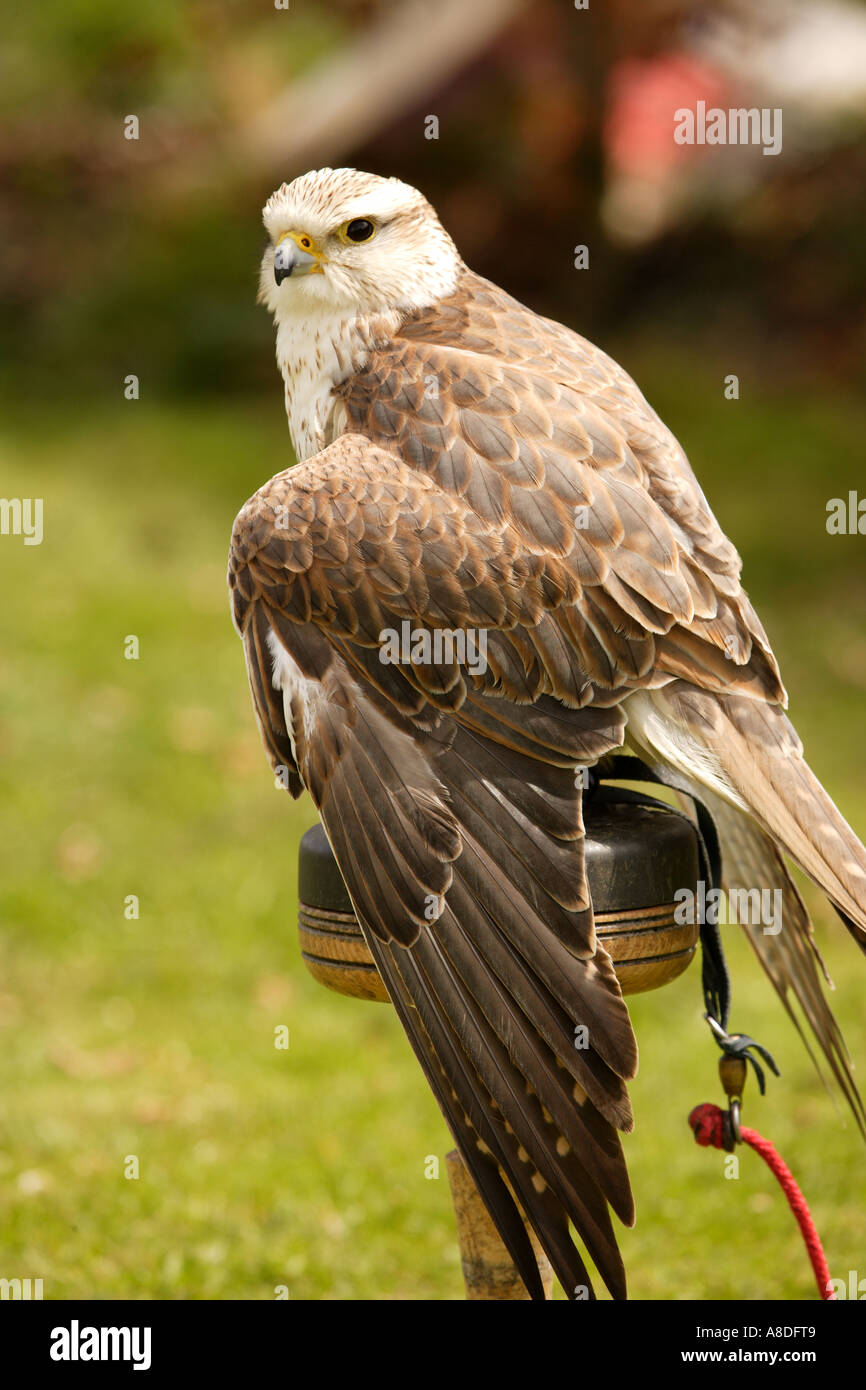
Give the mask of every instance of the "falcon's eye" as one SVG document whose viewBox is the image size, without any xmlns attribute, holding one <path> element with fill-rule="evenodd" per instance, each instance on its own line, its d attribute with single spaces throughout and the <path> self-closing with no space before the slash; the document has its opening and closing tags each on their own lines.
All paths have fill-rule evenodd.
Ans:
<svg viewBox="0 0 866 1390">
<path fill-rule="evenodd" d="M 375 232 L 374 224 L 366 219 L 360 218 L 349 221 L 343 229 L 344 237 L 351 242 L 360 243 L 371 239 Z"/>
</svg>

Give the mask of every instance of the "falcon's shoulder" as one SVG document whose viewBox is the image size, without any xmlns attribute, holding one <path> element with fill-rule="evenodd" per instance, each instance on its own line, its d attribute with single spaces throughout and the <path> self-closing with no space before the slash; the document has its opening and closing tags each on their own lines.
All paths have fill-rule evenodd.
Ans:
<svg viewBox="0 0 866 1390">
<path fill-rule="evenodd" d="M 250 602 L 257 597 L 297 622 L 325 624 L 332 635 L 378 646 L 383 623 L 396 612 L 440 623 L 480 622 L 508 627 L 519 621 L 533 622 L 540 612 L 542 564 L 533 564 L 514 533 L 494 518 L 483 518 L 459 495 L 444 490 L 434 478 L 409 466 L 394 450 L 375 444 L 362 435 L 345 434 L 308 461 L 277 474 L 248 501 L 234 522 L 228 575 L 236 625 L 243 632 Z"/>
</svg>

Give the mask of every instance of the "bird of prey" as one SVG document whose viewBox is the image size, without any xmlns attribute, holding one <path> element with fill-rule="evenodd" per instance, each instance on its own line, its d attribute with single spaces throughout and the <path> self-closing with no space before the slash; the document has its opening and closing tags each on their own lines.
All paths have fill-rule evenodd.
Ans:
<svg viewBox="0 0 866 1390">
<path fill-rule="evenodd" d="M 276 350 L 297 464 L 268 480 L 236 517 L 228 576 L 263 745 L 292 795 L 312 795 L 373 957 L 464 1160 L 532 1298 L 544 1296 L 526 1224 L 535 1232 L 568 1296 L 585 1298 L 590 1282 L 571 1224 L 614 1298 L 627 1293 L 610 1211 L 630 1225 L 634 1208 L 619 1136 L 633 1125 L 626 1083 L 637 1071 L 637 1043 L 610 959 L 597 939 L 583 870 L 582 772 L 624 744 L 710 807 L 720 831 L 728 886 L 783 891 L 783 930 L 745 929 L 794 1022 L 796 1001 L 862 1126 L 864 1114 L 839 1029 L 825 1001 L 809 919 L 782 857 L 786 854 L 822 888 L 862 947 L 866 936 L 866 852 L 806 763 L 767 636 L 740 583 L 741 559 L 715 519 L 683 451 L 621 366 L 568 328 L 539 316 L 467 267 L 428 201 L 404 182 L 349 169 L 318 169 L 281 186 L 267 202 L 259 297 L 276 320 Z M 574 1046 L 581 1025 L 589 1045 Z"/>
</svg>

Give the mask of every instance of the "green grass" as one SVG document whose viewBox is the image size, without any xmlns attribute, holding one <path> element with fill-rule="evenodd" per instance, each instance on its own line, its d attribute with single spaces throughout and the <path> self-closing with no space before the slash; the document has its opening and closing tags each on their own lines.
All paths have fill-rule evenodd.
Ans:
<svg viewBox="0 0 866 1390">
<path fill-rule="evenodd" d="M 437 1181 L 424 1178 L 427 1155 L 445 1156 L 449 1137 L 391 1010 L 330 995 L 305 974 L 296 942 L 296 845 L 314 810 L 275 791 L 251 716 L 240 645 L 229 621 L 224 574 L 230 522 L 247 495 L 290 459 L 277 390 L 264 404 L 156 408 L 141 401 L 94 413 L 8 413 L 1 441 L 4 495 L 45 497 L 45 538 L 40 548 L 0 539 L 4 602 L 0 616 L 0 793 L 4 810 L 0 966 L 0 1276 L 43 1277 L 46 1298 L 269 1298 L 284 1284 L 293 1298 L 462 1298 L 445 1167 Z M 745 554 L 747 583 L 775 642 L 813 763 L 854 824 L 865 831 L 863 686 L 866 681 L 866 571 L 861 540 L 826 537 L 823 504 L 846 487 L 844 459 L 857 457 L 866 416 L 848 400 L 726 402 L 704 370 L 650 360 L 635 367 L 651 398 L 682 435 L 713 504 Z M 696 1148 L 685 1121 L 693 1104 L 719 1096 L 714 1051 L 702 1022 L 697 968 L 674 985 L 633 1002 L 643 1064 L 633 1092 L 638 1127 L 627 1143 L 639 1224 L 621 1237 L 634 1298 L 810 1298 L 810 1272 L 792 1219 L 756 1157 L 742 1153 L 739 1181 L 724 1180 L 721 1155 Z M 851 1124 L 844 1129 L 746 946 L 729 940 L 735 983 L 734 1023 L 772 1048 L 785 1073 L 761 1102 L 750 1085 L 746 1119 L 776 1140 L 810 1198 L 835 1275 L 864 1272 L 863 1148 Z M 834 1001 L 856 1060 L 866 1067 L 862 960 L 814 893 L 821 940 L 839 985 Z M 124 660 L 124 639 L 138 636 L 140 659 Z M 290 1028 L 289 1050 L 273 1047 L 278 1026 Z M 137 921 L 123 915 L 129 894 L 141 902 Z M 138 1179 L 124 1176 L 131 1154 L 138 1159 Z"/>
</svg>

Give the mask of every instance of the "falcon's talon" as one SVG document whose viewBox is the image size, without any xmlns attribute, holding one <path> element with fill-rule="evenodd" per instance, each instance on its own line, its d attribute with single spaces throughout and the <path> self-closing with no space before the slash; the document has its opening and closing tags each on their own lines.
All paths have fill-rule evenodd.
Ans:
<svg viewBox="0 0 866 1390">
<path fill-rule="evenodd" d="M 714 1039 L 725 1056 L 739 1059 L 745 1064 L 750 1064 L 754 1070 L 761 1095 L 765 1095 L 765 1078 L 763 1070 L 752 1052 L 757 1052 L 776 1077 L 781 1074 L 770 1052 L 749 1035 L 728 1033 L 709 1012 L 704 1015 L 714 1035 Z"/>
</svg>

